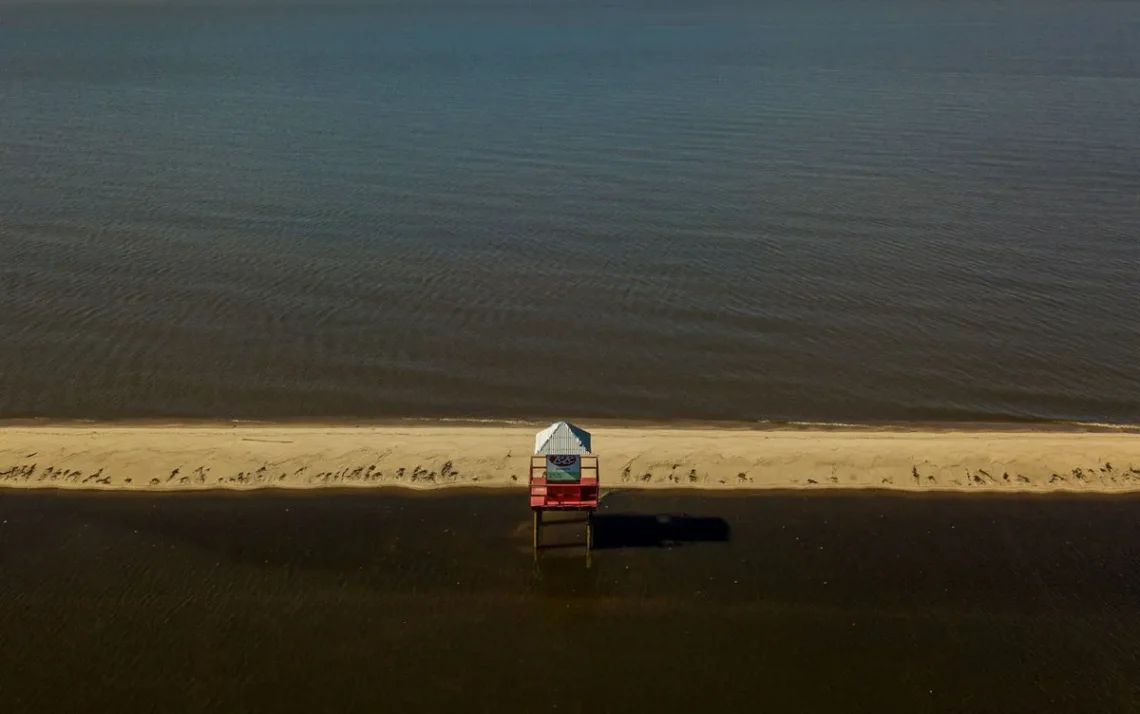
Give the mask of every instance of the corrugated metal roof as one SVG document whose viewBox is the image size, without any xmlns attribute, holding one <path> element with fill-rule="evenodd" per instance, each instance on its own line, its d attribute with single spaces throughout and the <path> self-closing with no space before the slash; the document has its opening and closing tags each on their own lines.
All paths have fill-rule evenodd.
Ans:
<svg viewBox="0 0 1140 714">
<path fill-rule="evenodd" d="M 545 455 L 554 454 L 591 454 L 591 435 L 586 431 L 574 425 L 564 421 L 560 421 L 553 424 L 537 434 L 535 441 L 535 454 Z"/>
</svg>

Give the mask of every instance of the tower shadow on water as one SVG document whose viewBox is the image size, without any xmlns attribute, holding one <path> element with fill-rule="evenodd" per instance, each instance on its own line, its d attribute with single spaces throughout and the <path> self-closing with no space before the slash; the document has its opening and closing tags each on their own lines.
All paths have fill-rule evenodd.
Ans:
<svg viewBox="0 0 1140 714">
<path fill-rule="evenodd" d="M 731 527 L 722 517 L 694 516 L 686 514 L 658 514 L 606 513 L 594 515 L 594 547 L 598 550 L 628 548 L 673 547 L 696 543 L 728 542 L 731 537 Z"/>
</svg>

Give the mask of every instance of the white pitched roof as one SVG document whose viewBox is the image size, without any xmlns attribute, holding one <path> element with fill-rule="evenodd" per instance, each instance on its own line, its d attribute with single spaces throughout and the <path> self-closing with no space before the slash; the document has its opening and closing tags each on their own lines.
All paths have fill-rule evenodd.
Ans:
<svg viewBox="0 0 1140 714">
<path fill-rule="evenodd" d="M 591 435 L 586 431 L 574 425 L 564 421 L 559 421 L 551 425 L 536 435 L 535 444 L 535 454 L 547 455 L 552 454 L 591 454 Z"/>
</svg>

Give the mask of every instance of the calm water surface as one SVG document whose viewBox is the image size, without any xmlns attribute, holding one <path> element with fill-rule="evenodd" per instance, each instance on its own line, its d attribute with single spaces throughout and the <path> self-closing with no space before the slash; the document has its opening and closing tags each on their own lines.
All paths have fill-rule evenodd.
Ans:
<svg viewBox="0 0 1140 714">
<path fill-rule="evenodd" d="M 493 417 L 591 416 L 632 418 L 890 420 L 929 419 L 1140 420 L 1140 3 L 1101 1 L 937 2 L 552 1 L 492 3 L 475 0 L 293 9 L 75 6 L 4 8 L 0 19 L 0 416 Z"/>
<path fill-rule="evenodd" d="M 5 712 L 427 711 L 546 712 L 1047 712 L 1132 713 L 1140 710 L 1140 537 L 1135 498 L 985 498 L 788 495 L 714 496 L 621 493 L 607 498 L 598 516 L 598 547 L 587 569 L 579 523 L 548 530 L 550 542 L 565 545 L 532 559 L 526 499 L 520 494 L 421 496 L 382 494 L 75 495 L 16 492 L 0 498 L 0 707 Z"/>
</svg>

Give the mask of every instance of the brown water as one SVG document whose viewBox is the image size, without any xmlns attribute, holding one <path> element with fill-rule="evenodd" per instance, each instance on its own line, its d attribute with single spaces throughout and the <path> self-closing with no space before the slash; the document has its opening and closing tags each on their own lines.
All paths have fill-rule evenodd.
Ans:
<svg viewBox="0 0 1140 714">
<path fill-rule="evenodd" d="M 0 36 L 0 417 L 610 417 L 643 419 L 966 420 L 1137 420 L 1140 416 L 1140 41 L 1140 4 L 1103 0 L 742 3 L 738 0 L 350 3 L 354 7 L 262 2 L 225 8 L 88 2 L 30 3 L 3 11 Z"/>
<path fill-rule="evenodd" d="M 681 712 L 1140 712 L 1140 538 L 1136 498 L 956 498 L 935 496 L 611 494 L 599 514 L 598 547 L 587 568 L 580 524 L 563 524 L 548 531 L 554 547 L 535 561 L 529 548 L 528 513 L 520 493 L 468 493 L 422 496 L 391 493 L 142 495 L 9 492 L 0 502 L 0 712 L 296 711 Z"/>
</svg>

